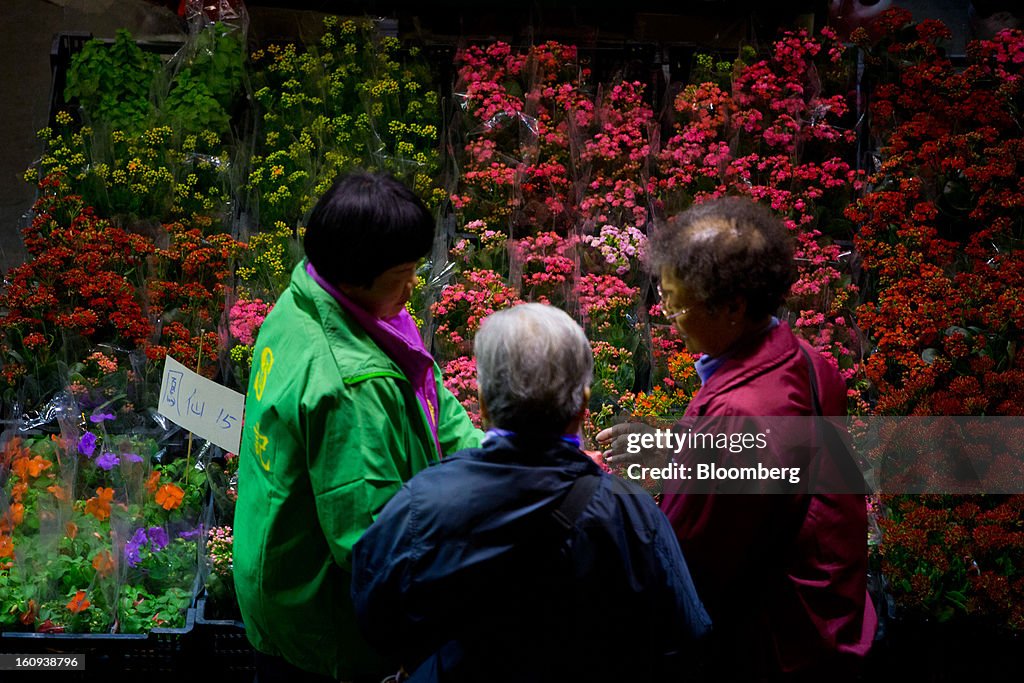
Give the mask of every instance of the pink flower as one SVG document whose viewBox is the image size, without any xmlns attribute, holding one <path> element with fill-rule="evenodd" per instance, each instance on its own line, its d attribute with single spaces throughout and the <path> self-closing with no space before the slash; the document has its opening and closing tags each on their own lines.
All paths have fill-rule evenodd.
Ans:
<svg viewBox="0 0 1024 683">
<path fill-rule="evenodd" d="M 259 329 L 273 305 L 268 304 L 258 298 L 254 300 L 238 300 L 229 311 L 229 328 L 232 335 L 244 344 L 251 345 L 255 343 L 256 336 Z"/>
<path fill-rule="evenodd" d="M 476 366 L 474 357 L 462 356 L 447 362 L 443 368 L 444 385 L 456 397 L 466 410 L 472 422 L 478 427 L 482 426 L 479 411 L 478 389 L 476 379 Z"/>
</svg>

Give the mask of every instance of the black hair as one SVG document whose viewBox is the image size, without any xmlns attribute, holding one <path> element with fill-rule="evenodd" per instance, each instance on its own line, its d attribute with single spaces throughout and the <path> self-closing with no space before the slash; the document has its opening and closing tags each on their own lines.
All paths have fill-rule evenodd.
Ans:
<svg viewBox="0 0 1024 683">
<path fill-rule="evenodd" d="M 747 318 L 755 320 L 774 313 L 783 303 L 797 276 L 792 240 L 787 227 L 767 208 L 746 197 L 723 197 L 695 205 L 652 229 L 646 252 L 647 267 L 656 278 L 664 265 L 670 267 L 690 295 L 713 309 L 739 298 L 746 302 Z"/>
<path fill-rule="evenodd" d="M 318 273 L 330 283 L 369 287 L 380 274 L 398 265 L 417 261 L 428 254 L 433 244 L 435 225 L 433 216 L 418 196 L 408 187 L 388 174 L 356 171 L 339 178 L 319 200 L 313 209 L 306 227 L 304 239 L 305 254 Z"/>
</svg>

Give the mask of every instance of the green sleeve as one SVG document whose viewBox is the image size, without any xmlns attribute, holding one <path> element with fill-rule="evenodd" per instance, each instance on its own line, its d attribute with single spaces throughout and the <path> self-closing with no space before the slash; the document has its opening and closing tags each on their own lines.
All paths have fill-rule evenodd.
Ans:
<svg viewBox="0 0 1024 683">
<path fill-rule="evenodd" d="M 484 437 L 484 433 L 473 425 L 465 409 L 451 392 L 443 384 L 440 371 L 435 364 L 435 375 L 437 379 L 439 410 L 438 437 L 443 455 L 448 456 L 460 450 L 470 448 L 478 448 Z"/>
<path fill-rule="evenodd" d="M 400 428 L 406 417 L 401 408 L 402 399 L 393 381 L 365 381 L 319 397 L 306 413 L 307 454 L 310 481 L 319 521 L 335 561 L 346 572 L 351 572 L 351 549 L 387 502 L 413 473 L 426 466 L 425 462 L 414 468 L 411 461 L 424 460 L 423 456 L 412 452 L 402 436 L 408 431 Z"/>
</svg>

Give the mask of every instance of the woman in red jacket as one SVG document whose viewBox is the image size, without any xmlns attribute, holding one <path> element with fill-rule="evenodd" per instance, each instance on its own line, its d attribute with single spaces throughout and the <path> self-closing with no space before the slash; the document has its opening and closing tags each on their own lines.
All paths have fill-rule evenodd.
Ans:
<svg viewBox="0 0 1024 683">
<path fill-rule="evenodd" d="M 855 674 L 872 641 L 877 618 L 866 590 L 867 555 L 865 502 L 862 495 L 835 492 L 823 481 L 806 481 L 802 487 L 774 488 L 771 494 L 737 495 L 723 491 L 765 490 L 747 486 L 706 486 L 697 493 L 673 493 L 670 485 L 660 504 L 673 525 L 699 593 L 712 619 L 715 635 L 707 672 L 711 680 L 845 680 Z M 680 436 L 711 420 L 726 426 L 769 424 L 765 417 L 800 418 L 805 441 L 820 441 L 808 415 L 846 415 L 846 386 L 834 367 L 774 316 L 796 278 L 793 250 L 787 229 L 769 210 L 748 199 L 733 197 L 704 202 L 674 217 L 651 235 L 646 255 L 649 268 L 659 278 L 663 309 L 693 353 L 701 354 L 695 366 L 703 383 L 674 431 Z M 774 465 L 806 467 L 808 461 L 785 439 L 773 434 L 755 456 Z M 598 434 L 599 441 L 611 444 L 607 461 L 627 460 L 623 437 L 630 427 L 617 427 Z M 735 452 L 718 447 L 713 456 L 719 465 L 737 464 Z M 686 463 L 689 452 L 676 448 L 676 463 Z"/>
</svg>

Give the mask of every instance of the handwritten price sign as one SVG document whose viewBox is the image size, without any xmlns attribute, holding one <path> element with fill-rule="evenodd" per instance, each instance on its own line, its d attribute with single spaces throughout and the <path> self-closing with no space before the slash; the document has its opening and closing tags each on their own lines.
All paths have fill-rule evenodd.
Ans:
<svg viewBox="0 0 1024 683">
<path fill-rule="evenodd" d="M 208 379 L 188 369 L 167 355 L 159 399 L 158 412 L 183 428 L 211 442 L 232 453 L 237 453 L 240 445 L 244 399 L 243 395 Z"/>
</svg>

